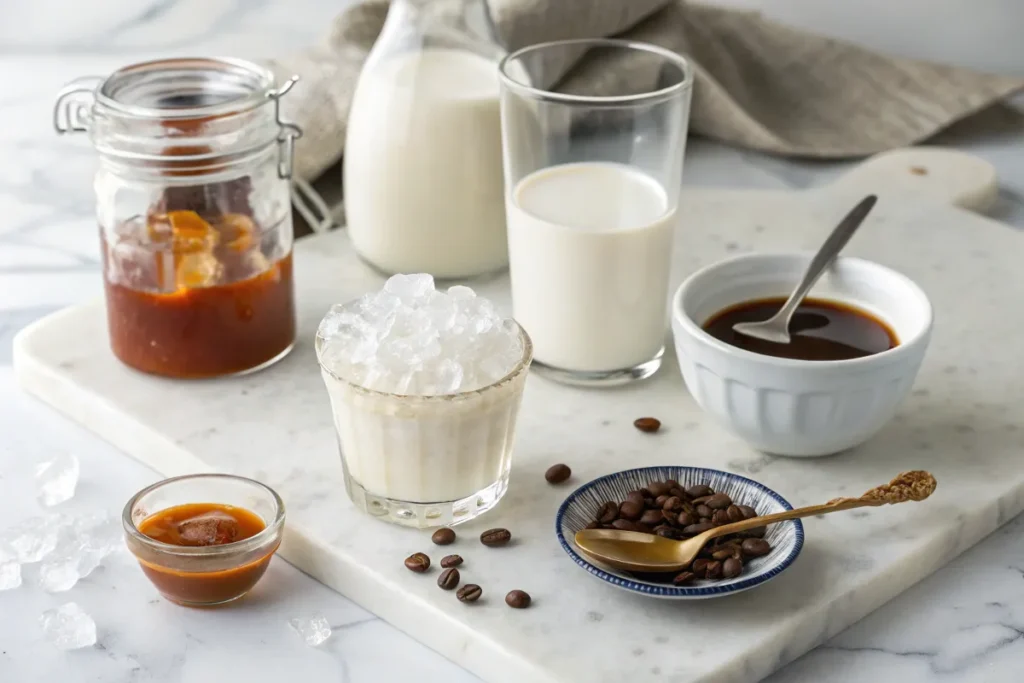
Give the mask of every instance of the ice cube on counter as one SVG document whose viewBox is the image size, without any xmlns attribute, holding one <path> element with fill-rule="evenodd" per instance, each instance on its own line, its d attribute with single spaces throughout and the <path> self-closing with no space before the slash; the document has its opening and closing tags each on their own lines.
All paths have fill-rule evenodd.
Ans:
<svg viewBox="0 0 1024 683">
<path fill-rule="evenodd" d="M 40 616 L 40 625 L 47 639 L 60 650 L 73 650 L 92 646 L 97 642 L 96 626 L 93 620 L 77 603 L 69 602 L 57 608 L 47 610 Z"/>
<path fill-rule="evenodd" d="M 78 458 L 72 454 L 61 454 L 53 459 L 38 465 L 35 471 L 35 476 L 39 500 L 46 506 L 54 506 L 71 499 L 74 495 L 78 480 L 80 468 Z"/>
<path fill-rule="evenodd" d="M 15 552 L 18 560 L 22 564 L 38 562 L 54 550 L 57 544 L 61 519 L 60 515 L 51 514 L 29 518 L 2 533 L 0 540 L 6 541 Z"/>
<path fill-rule="evenodd" d="M 326 618 L 320 612 L 307 617 L 295 618 L 289 620 L 290 627 L 304 640 L 306 644 L 312 647 L 320 646 L 330 638 L 332 634 L 332 630 Z"/>
<path fill-rule="evenodd" d="M 6 542 L 0 540 L 0 591 L 17 588 L 22 585 L 21 566 L 16 551 Z"/>
</svg>

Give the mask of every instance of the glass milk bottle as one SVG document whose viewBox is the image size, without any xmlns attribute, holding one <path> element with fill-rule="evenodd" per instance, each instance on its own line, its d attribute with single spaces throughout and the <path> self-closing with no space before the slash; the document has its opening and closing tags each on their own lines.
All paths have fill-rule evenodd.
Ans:
<svg viewBox="0 0 1024 683">
<path fill-rule="evenodd" d="M 358 81 L 349 118 L 343 168 L 344 200 L 350 237 L 357 253 L 378 270 L 388 273 L 427 272 L 440 279 L 471 277 L 502 270 L 507 262 L 497 62 L 505 54 L 497 42 L 485 0 L 393 0 L 382 33 L 371 51 Z"/>
</svg>

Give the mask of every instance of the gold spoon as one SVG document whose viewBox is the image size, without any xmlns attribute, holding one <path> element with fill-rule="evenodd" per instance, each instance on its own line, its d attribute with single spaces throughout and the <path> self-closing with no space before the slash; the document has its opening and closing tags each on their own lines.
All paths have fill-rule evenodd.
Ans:
<svg viewBox="0 0 1024 683">
<path fill-rule="evenodd" d="M 752 529 L 781 521 L 865 507 L 924 500 L 934 492 L 937 484 L 935 478 L 927 471 L 911 471 L 900 474 L 888 484 L 874 488 L 857 498 L 836 498 L 823 505 L 810 506 L 749 519 L 716 527 L 691 538 L 680 541 L 640 532 L 603 529 L 585 529 L 575 533 L 575 542 L 582 552 L 592 559 L 623 570 L 637 572 L 671 572 L 686 569 L 711 539 Z"/>
</svg>

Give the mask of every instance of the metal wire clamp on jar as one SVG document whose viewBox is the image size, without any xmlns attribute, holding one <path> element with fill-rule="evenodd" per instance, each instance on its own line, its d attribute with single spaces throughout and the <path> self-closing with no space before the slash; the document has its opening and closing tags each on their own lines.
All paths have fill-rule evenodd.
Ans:
<svg viewBox="0 0 1024 683">
<path fill-rule="evenodd" d="M 128 366 L 147 373 L 180 378 L 223 376 L 254 371 L 285 357 L 294 344 L 296 331 L 292 263 L 293 232 L 290 207 L 290 189 L 295 139 L 302 135 L 299 127 L 281 120 L 279 101 L 298 80 L 295 76 L 277 88 L 272 72 L 255 64 L 235 59 L 180 58 L 144 62 L 124 67 L 109 76 L 76 79 L 61 91 L 54 107 L 54 126 L 59 134 L 87 131 L 100 158 L 95 183 L 111 349 Z"/>
</svg>

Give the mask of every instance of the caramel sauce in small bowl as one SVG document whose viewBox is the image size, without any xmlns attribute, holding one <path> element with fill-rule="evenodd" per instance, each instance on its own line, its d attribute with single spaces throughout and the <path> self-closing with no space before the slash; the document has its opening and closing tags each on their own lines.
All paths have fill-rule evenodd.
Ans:
<svg viewBox="0 0 1024 683">
<path fill-rule="evenodd" d="M 140 491 L 126 505 L 122 518 L 128 548 L 137 559 L 144 573 L 165 598 L 181 605 L 201 607 L 229 603 L 247 594 L 262 577 L 281 541 L 285 518 L 284 505 L 278 494 L 264 484 L 242 477 L 220 474 L 200 474 L 167 479 Z"/>
</svg>

